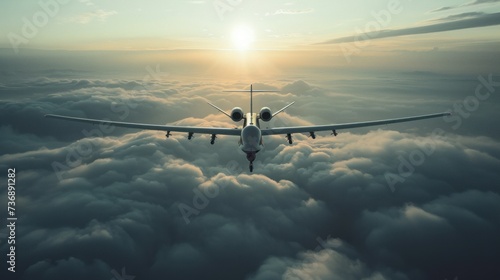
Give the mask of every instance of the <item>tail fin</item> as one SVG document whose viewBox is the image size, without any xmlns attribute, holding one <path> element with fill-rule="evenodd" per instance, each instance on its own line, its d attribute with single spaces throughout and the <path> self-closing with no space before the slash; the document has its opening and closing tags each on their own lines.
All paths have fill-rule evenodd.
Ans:
<svg viewBox="0 0 500 280">
<path fill-rule="evenodd" d="M 250 88 L 250 112 L 252 116 L 253 114 L 253 86 L 251 83 Z"/>
</svg>

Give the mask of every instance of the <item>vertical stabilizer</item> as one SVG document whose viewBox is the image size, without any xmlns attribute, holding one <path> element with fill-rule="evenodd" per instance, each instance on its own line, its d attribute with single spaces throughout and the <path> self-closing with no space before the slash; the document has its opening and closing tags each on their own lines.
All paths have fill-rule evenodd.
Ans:
<svg viewBox="0 0 500 280">
<path fill-rule="evenodd" d="M 252 117 L 253 115 L 253 86 L 251 83 L 250 92 L 250 111 Z"/>
</svg>

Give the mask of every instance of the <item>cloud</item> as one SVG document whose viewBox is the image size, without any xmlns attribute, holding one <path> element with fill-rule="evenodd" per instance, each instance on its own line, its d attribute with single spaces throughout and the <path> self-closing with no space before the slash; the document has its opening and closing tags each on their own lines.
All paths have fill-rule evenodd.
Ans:
<svg viewBox="0 0 500 280">
<path fill-rule="evenodd" d="M 453 19 L 453 21 L 433 24 L 424 26 L 412 27 L 401 29 L 386 29 L 358 35 L 342 37 L 320 43 L 321 44 L 336 44 L 341 43 L 354 42 L 366 36 L 368 40 L 413 35 L 441 32 L 466 29 L 500 25 L 500 13 L 494 13 L 492 14 L 474 14 L 476 15 L 468 14 L 464 14 L 448 17 L 448 19 Z"/>
<path fill-rule="evenodd" d="M 442 18 L 437 19 L 434 21 L 451 21 L 464 19 L 469 18 L 474 18 L 479 17 L 485 15 L 485 13 L 481 12 L 466 12 L 468 13 L 464 13 L 452 15 Z"/>
<path fill-rule="evenodd" d="M 467 177 L 457 178 L 454 184 L 445 173 L 441 179 L 434 174 L 435 166 L 443 166 L 461 173 L 473 166 L 474 159 L 460 156 L 452 159 L 447 154 L 459 153 L 463 149 L 453 140 L 449 148 L 442 142 L 434 159 L 430 159 L 409 184 L 391 194 L 385 186 L 380 167 L 397 165 L 388 161 L 394 150 L 404 149 L 411 150 L 418 145 L 405 136 L 392 132 L 375 132 L 363 137 L 345 134 L 335 144 L 325 138 L 312 143 L 303 142 L 285 149 L 283 144 L 261 156 L 260 174 L 216 173 L 224 170 L 224 162 L 236 158 L 228 152 L 233 141 L 223 139 L 216 150 L 206 153 L 200 139 L 192 144 L 182 137 L 169 142 L 154 133 L 141 132 L 117 138 L 90 139 L 96 148 L 83 164 L 65 173 L 63 181 L 58 182 L 46 164 L 54 160 L 62 160 L 64 155 L 55 149 L 31 153 L 18 153 L 10 163 L 31 170 L 32 175 L 23 179 L 31 194 L 25 198 L 29 204 L 21 205 L 27 213 L 24 223 L 28 228 L 18 231 L 24 243 L 32 249 L 27 265 L 45 259 L 62 260 L 77 253 L 83 264 L 95 258 L 111 269 L 126 266 L 128 273 L 139 276 L 175 276 L 187 279 L 198 276 L 198 272 L 209 273 L 216 278 L 228 278 L 256 271 L 255 280 L 268 273 L 272 262 L 268 255 L 277 255 L 281 265 L 272 270 L 273 274 L 328 279 L 341 276 L 346 279 L 398 279 L 390 275 L 409 275 L 400 279 L 413 279 L 410 268 L 398 262 L 415 263 L 429 278 L 448 271 L 431 274 L 435 268 L 424 269 L 438 262 L 451 265 L 454 260 L 462 262 L 466 259 L 449 257 L 445 263 L 439 258 L 419 257 L 417 248 L 431 248 L 438 232 L 441 238 L 450 238 L 443 249 L 432 254 L 442 257 L 447 255 L 449 250 L 475 242 L 478 247 L 472 252 L 478 262 L 487 261 L 483 252 L 488 249 L 473 240 L 459 242 L 454 238 L 465 238 L 469 232 L 492 232 L 484 240 L 494 240 L 493 236 L 499 229 L 494 209 L 500 200 L 499 195 L 485 191 L 454 190 L 439 183 L 443 179 L 457 188 L 459 181 L 485 187 L 492 178 L 477 181 Z M 190 204 L 196 190 L 225 186 L 187 226 L 176 206 L 180 203 Z M 341 238 L 319 249 L 318 236 L 325 240 L 328 233 Z M 232 257 L 237 246 L 239 255 L 244 255 L 248 266 Z M 50 275 L 36 269 L 40 264 L 25 269 L 35 275 Z M 64 277 L 63 267 L 52 265 L 46 271 L 53 271 Z M 68 151 L 78 149 L 77 141 L 64 149 Z M 471 175 L 485 166 L 477 166 L 467 172 Z M 232 266 L 229 270 L 219 269 L 221 263 Z M 406 199 L 416 199 L 413 205 L 404 205 Z M 385 265 L 374 270 L 369 269 L 378 263 Z M 219 154 L 218 164 L 210 159 Z M 444 163 L 434 160 L 438 158 L 451 160 Z M 109 253 L 97 253 L 96 246 Z M 192 264 L 204 270 L 191 270 Z M 381 146 L 366 146 L 374 141 Z M 42 182 L 35 181 L 41 176 L 46 177 Z M 380 247 L 387 255 L 380 255 Z M 292 159 L 281 158 L 292 154 Z"/>
<path fill-rule="evenodd" d="M 479 252 L 490 246 L 491 239 L 490 232 L 498 230 L 490 215 L 480 215 L 490 207 L 496 208 L 492 203 L 497 200 L 498 194 L 473 190 L 466 191 L 442 198 L 426 203 L 419 207 L 412 205 L 408 205 L 399 209 L 376 214 L 366 210 L 359 223 L 369 223 L 374 226 L 371 230 L 365 231 L 360 227 L 360 234 L 365 240 L 366 248 L 378 248 L 377 252 L 373 251 L 373 257 L 378 259 L 382 263 L 390 259 L 403 258 L 408 264 L 401 263 L 402 266 L 410 265 L 411 262 L 421 260 L 427 252 L 433 252 L 433 258 L 441 260 L 439 268 L 435 268 L 436 275 L 450 275 L 452 270 L 456 270 L 456 264 L 475 266 L 479 264 L 474 261 L 469 260 L 469 256 L 478 256 Z M 468 256 L 464 258 L 454 246 L 468 234 L 469 230 L 477 234 L 481 232 L 485 233 L 484 239 L 475 241 L 476 245 L 468 250 Z M 441 250 L 434 250 L 429 240 L 433 239 L 440 245 Z M 487 272 L 477 271 L 483 276 L 492 275 L 493 271 Z M 481 261 L 487 265 L 492 262 L 485 256 Z M 472 200 L 481 201 L 481 204 L 470 204 Z M 408 237 L 412 238 L 412 243 L 408 242 Z M 399 251 L 397 256 L 391 252 Z"/>
<path fill-rule="evenodd" d="M 89 12 L 85 13 L 69 18 L 68 19 L 69 22 L 74 22 L 82 24 L 87 24 L 95 20 L 101 21 L 105 21 L 111 16 L 117 14 L 117 12 L 113 10 L 109 11 L 99 9 L 92 12 Z M 86 2 L 88 6 L 90 2 Z"/>
<path fill-rule="evenodd" d="M 442 7 L 431 11 L 431 13 L 434 12 L 446 11 L 447 10 L 453 9 L 456 7 L 450 6 L 444 6 L 446 7 Z"/>
<path fill-rule="evenodd" d="M 470 4 L 471 5 L 483 4 L 488 3 L 495 3 L 500 2 L 500 0 L 476 0 L 476 1 Z"/>
<path fill-rule="evenodd" d="M 352 279 L 378 280 L 389 279 L 408 279 L 396 274 L 392 275 L 387 272 L 371 271 L 358 257 L 354 250 L 338 239 L 329 239 L 322 242 L 323 247 L 319 247 L 317 251 L 307 251 L 300 254 L 297 259 L 271 257 L 262 265 L 254 277 L 249 278 L 252 280 L 269 279 Z"/>
<path fill-rule="evenodd" d="M 394 193 L 387 185 L 386 172 L 397 173 L 400 160 L 429 143 L 429 131 L 437 127 L 445 129 L 449 124 L 440 120 L 360 131 L 341 131 L 337 138 L 325 133 L 313 140 L 304 135 L 294 134 L 295 143 L 289 146 L 281 135 L 265 138 L 265 147 L 258 155 L 254 174 L 248 174 L 246 157 L 238 151 L 237 137 L 220 137 L 210 146 L 208 136 L 200 135 L 189 141 L 182 132 L 166 139 L 163 132 L 118 129 L 112 132 L 87 136 L 81 132 L 99 128 L 89 125 L 59 122 L 41 117 L 45 112 L 120 120 L 124 110 L 113 111 L 111 105 L 116 103 L 128 106 L 127 121 L 234 126 L 226 117 L 204 103 L 209 100 L 228 110 L 234 106 L 248 106 L 247 95 L 229 95 L 220 90 L 246 87 L 246 82 L 199 81 L 162 79 L 145 82 L 134 79 L 122 79 L 58 77 L 56 72 L 48 71 L 49 76 L 36 79 L 7 79 L 2 84 L 2 95 L 11 94 L 0 102 L 0 168 L 17 167 L 19 191 L 16 204 L 24 216 L 17 229 L 19 276 L 26 279 L 110 279 L 123 268 L 137 279 L 336 279 L 423 279 L 484 278 L 497 274 L 498 246 L 500 196 L 494 182 L 499 182 L 500 144 L 490 123 L 498 114 L 498 100 L 493 96 L 468 118 L 461 128 L 433 141 L 434 151 L 404 182 L 396 185 Z M 470 94 L 478 81 L 426 73 L 405 73 L 385 79 L 359 76 L 355 79 L 331 78 L 322 81 L 305 79 L 262 82 L 258 87 L 280 89 L 277 93 L 255 95 L 256 108 L 267 105 L 276 110 L 291 101 L 298 102 L 267 125 L 274 126 L 364 120 L 432 110 L 451 104 L 459 96 Z M 193 208 L 188 225 L 180 210 L 182 204 Z M 65 166 L 55 171 L 53 162 Z M 0 198 L 6 200 L 7 192 L 2 191 Z M 2 242 L 0 248 L 5 252 L 7 244 Z"/>
<path fill-rule="evenodd" d="M 95 2 L 94 4 L 91 0 L 79 0 L 79 2 L 84 4 L 88 6 L 95 6 Z"/>
<path fill-rule="evenodd" d="M 314 11 L 314 9 L 310 8 L 306 9 L 295 10 L 287 9 L 280 9 L 271 14 L 273 15 L 295 15 L 302 14 L 313 13 Z"/>
<path fill-rule="evenodd" d="M 467 3 L 462 5 L 454 6 L 447 6 L 439 8 L 436 9 L 431 11 L 431 13 L 433 12 L 437 12 L 449 10 L 458 8 L 462 7 L 479 5 L 484 4 L 492 3 L 496 3 L 500 2 L 499 0 L 476 0 L 473 2 Z"/>
</svg>

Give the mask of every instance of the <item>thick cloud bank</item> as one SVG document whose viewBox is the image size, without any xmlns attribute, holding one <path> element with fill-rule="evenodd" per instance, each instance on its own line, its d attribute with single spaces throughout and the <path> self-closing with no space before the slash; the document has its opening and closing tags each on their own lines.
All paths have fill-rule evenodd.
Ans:
<svg viewBox="0 0 500 280">
<path fill-rule="evenodd" d="M 248 173 L 246 157 L 238 151 L 236 137 L 219 137 L 213 147 L 208 136 L 197 135 L 190 141 L 180 132 L 167 139 L 162 132 L 139 131 L 70 123 L 42 118 L 44 113 L 51 113 L 128 121 L 234 127 L 231 121 L 205 104 L 208 100 L 228 110 L 234 106 L 247 107 L 247 96 L 225 94 L 222 89 L 245 87 L 245 83 L 223 84 L 93 79 L 83 80 L 44 78 L 3 83 L 1 91 L 7 98 L 0 102 L 1 169 L 16 168 L 17 180 L 16 277 L 20 279 L 108 279 L 201 279 L 491 279 L 500 275 L 498 264 L 500 243 L 500 144 L 494 126 L 499 116 L 498 89 L 455 128 L 457 121 L 435 120 L 362 130 L 343 131 L 336 137 L 323 132 L 314 140 L 304 135 L 294 135 L 295 143 L 289 146 L 281 135 L 264 139 L 266 148 L 259 153 L 253 175 Z M 463 85 L 453 81 L 435 86 L 450 89 L 438 95 L 421 89 L 431 85 L 421 83 L 418 77 L 407 77 L 404 93 L 397 85 L 369 80 L 327 82 L 285 81 L 255 85 L 261 88 L 278 88 L 281 92 L 255 96 L 257 107 L 266 105 L 276 110 L 292 100 L 298 104 L 265 126 L 355 121 L 443 111 L 472 94 L 477 83 L 475 77 Z M 9 249 L 3 233 L 0 245 L 3 255 Z M 14 279 L 3 268 L 2 279 Z M 5 187 L 0 200 L 7 201 Z M 428 92 L 417 96 L 413 92 Z"/>
</svg>

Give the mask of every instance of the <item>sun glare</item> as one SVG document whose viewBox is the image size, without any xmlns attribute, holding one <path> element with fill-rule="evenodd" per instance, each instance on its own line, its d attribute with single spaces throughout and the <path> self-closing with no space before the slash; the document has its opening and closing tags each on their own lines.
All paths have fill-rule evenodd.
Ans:
<svg viewBox="0 0 500 280">
<path fill-rule="evenodd" d="M 253 30 L 249 27 L 247 26 L 242 25 L 235 27 L 232 32 L 231 37 L 232 42 L 235 48 L 239 50 L 248 50 L 251 46 L 254 41 L 254 34 Z"/>
</svg>

